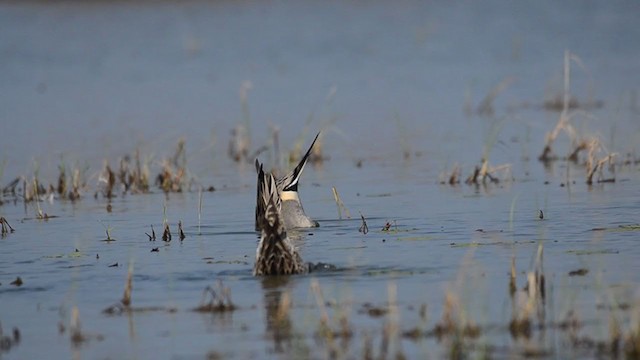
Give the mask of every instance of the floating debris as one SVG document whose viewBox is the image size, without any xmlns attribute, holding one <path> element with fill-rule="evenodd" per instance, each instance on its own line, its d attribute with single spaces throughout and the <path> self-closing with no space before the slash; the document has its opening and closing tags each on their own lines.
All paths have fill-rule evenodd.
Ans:
<svg viewBox="0 0 640 360">
<path fill-rule="evenodd" d="M 12 285 L 19 287 L 23 285 L 23 280 L 18 276 L 14 281 L 9 284 Z"/>
<path fill-rule="evenodd" d="M 582 276 L 586 275 L 589 271 L 588 269 L 584 268 L 579 268 L 581 269 L 574 270 L 569 272 L 568 275 L 573 277 L 574 276 Z"/>
<path fill-rule="evenodd" d="M 361 310 L 357 312 L 361 314 L 366 314 L 370 316 L 371 317 L 376 318 L 384 316 L 389 312 L 389 309 L 384 307 L 377 307 L 369 303 L 364 303 Z"/>
</svg>

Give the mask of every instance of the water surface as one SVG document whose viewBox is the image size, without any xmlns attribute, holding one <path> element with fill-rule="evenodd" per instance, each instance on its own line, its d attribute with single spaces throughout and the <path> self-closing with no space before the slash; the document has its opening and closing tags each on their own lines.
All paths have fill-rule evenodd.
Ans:
<svg viewBox="0 0 640 360">
<path fill-rule="evenodd" d="M 571 92 L 581 102 L 600 101 L 603 105 L 574 118 L 579 135 L 599 137 L 608 150 L 634 159 L 639 137 L 637 96 L 639 64 L 636 2 L 540 2 L 508 5 L 498 2 L 404 3 L 102 2 L 61 2 L 6 3 L 0 6 L 0 154 L 2 187 L 18 175 L 55 184 L 59 166 L 84 169 L 88 186 L 79 202 L 48 198 L 38 204 L 53 219 L 35 220 L 36 205 L 6 195 L 0 213 L 17 230 L 0 240 L 0 317 L 5 333 L 18 326 L 22 341 L 2 355 L 8 358 L 194 358 L 363 357 L 369 341 L 374 355 L 384 354 L 385 325 L 397 324 L 387 355 L 403 352 L 409 358 L 446 357 L 452 347 L 450 339 L 398 335 L 417 328 L 427 332 L 444 318 L 446 293 L 459 299 L 462 319 L 482 327 L 482 336 L 467 341 L 466 351 L 481 355 L 483 346 L 494 357 L 524 357 L 532 347 L 547 357 L 596 356 L 595 348 L 575 346 L 570 333 L 553 326 L 573 312 L 581 321 L 577 337 L 606 341 L 611 313 L 628 329 L 627 321 L 637 309 L 640 252 L 635 244 L 638 228 L 621 226 L 638 224 L 638 165 L 617 166 L 616 183 L 585 185 L 585 167 L 557 160 L 548 169 L 536 160 L 560 113 L 543 109 L 543 102 L 561 94 L 563 57 L 567 49 L 580 59 L 572 63 Z M 322 128 L 325 163 L 306 167 L 300 190 L 306 211 L 322 226 L 295 234 L 304 260 L 334 264 L 338 270 L 274 280 L 251 277 L 258 236 L 253 230 L 255 176 L 252 164 L 235 165 L 226 155 L 231 128 L 248 121 L 253 149 L 270 142 L 270 125 L 279 126 L 282 155 L 302 139 L 304 148 Z M 199 191 L 165 194 L 155 186 L 150 194 L 119 194 L 110 201 L 94 194 L 105 158 L 117 169 L 120 158 L 139 149 L 156 175 L 164 158 L 172 157 L 180 137 L 186 140 L 187 169 L 194 183 L 217 188 L 203 194 L 199 222 Z M 515 259 L 518 289 L 522 289 L 541 244 L 546 281 L 545 330 L 536 330 L 531 340 L 514 339 L 507 328 L 513 311 L 508 289 L 511 260 Z M 511 164 L 511 177 L 487 186 L 443 185 L 438 181 L 458 163 L 465 178 L 480 161 L 487 144 L 492 165 Z M 217 315 L 191 311 L 200 304 L 204 289 L 220 280 L 229 290 L 237 310 Z M 129 266 L 133 268 L 133 308 L 147 310 L 108 316 L 101 311 L 121 301 Z M 477 114 L 478 105 L 493 87 L 510 76 L 515 80 L 492 103 L 494 114 Z M 328 340 L 321 332 L 322 311 L 327 311 L 332 329 L 340 329 L 340 317 L 346 318 L 353 336 Z M 68 327 L 75 306 L 87 341 L 72 343 Z M 159 236 L 165 217 L 174 232 L 173 242 L 147 241 L 152 223 Z M 331 188 L 335 186 L 351 216 L 339 218 Z M 562 134 L 553 149 L 562 156 L 570 151 L 571 142 Z M 239 88 L 248 83 L 247 113 L 243 111 Z M 276 165 L 271 149 L 259 156 L 271 167 Z M 176 235 L 178 221 L 182 221 L 187 238 L 180 243 Z M 359 233 L 360 213 L 367 219 L 369 233 Z M 392 311 L 380 317 L 371 316 L 370 307 Z M 277 309 L 290 301 L 290 311 L 282 318 Z M 324 308 L 313 289 L 316 283 L 322 288 Z M 577 269 L 589 269 L 585 276 L 568 276 Z M 18 275 L 25 283 L 19 287 L 9 285 Z M 628 304 L 631 308 L 609 311 L 618 304 Z M 116 241 L 104 242 L 107 228 Z"/>
</svg>

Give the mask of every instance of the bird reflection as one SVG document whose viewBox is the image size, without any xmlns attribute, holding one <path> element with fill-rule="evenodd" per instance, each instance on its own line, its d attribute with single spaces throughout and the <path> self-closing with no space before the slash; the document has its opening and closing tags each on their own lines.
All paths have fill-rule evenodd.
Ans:
<svg viewBox="0 0 640 360">
<path fill-rule="evenodd" d="M 289 276 L 271 276 L 262 278 L 262 287 L 264 291 L 264 302 L 266 317 L 266 335 L 272 338 L 276 353 L 284 353 L 291 349 L 291 342 L 293 333 L 291 320 L 289 315 L 291 305 L 289 291 L 283 291 L 289 281 Z"/>
</svg>

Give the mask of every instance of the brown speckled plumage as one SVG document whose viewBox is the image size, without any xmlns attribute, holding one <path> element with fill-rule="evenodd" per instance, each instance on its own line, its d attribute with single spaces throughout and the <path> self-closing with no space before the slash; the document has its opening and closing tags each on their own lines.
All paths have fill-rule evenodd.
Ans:
<svg viewBox="0 0 640 360">
<path fill-rule="evenodd" d="M 265 210 L 260 214 L 256 211 L 257 218 L 256 220 L 261 230 L 261 238 L 256 253 L 256 261 L 253 272 L 254 276 L 273 275 L 287 275 L 303 273 L 308 271 L 299 254 L 289 238 L 283 225 L 280 212 L 281 202 L 276 186 L 276 181 L 272 174 L 265 174 L 260 165 L 258 168 L 258 207 Z"/>
</svg>

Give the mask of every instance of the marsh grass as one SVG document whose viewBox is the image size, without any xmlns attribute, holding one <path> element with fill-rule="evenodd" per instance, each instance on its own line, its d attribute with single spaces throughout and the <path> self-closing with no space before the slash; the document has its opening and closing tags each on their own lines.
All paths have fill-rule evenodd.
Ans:
<svg viewBox="0 0 640 360">
<path fill-rule="evenodd" d="M 130 263 L 129 266 L 127 274 L 127 278 L 125 283 L 125 287 L 123 295 L 121 302 L 125 307 L 129 307 L 131 304 L 132 287 L 133 267 L 133 263 Z"/>
<path fill-rule="evenodd" d="M 172 307 L 156 306 L 133 307 L 132 304 L 133 282 L 133 268 L 134 270 L 133 262 L 130 262 L 129 265 L 123 293 L 122 297 L 120 301 L 102 310 L 103 314 L 111 316 L 125 314 L 130 315 L 134 313 L 161 312 L 173 313 L 177 312 L 177 309 Z"/>
<path fill-rule="evenodd" d="M 4 237 L 10 233 L 12 233 L 16 231 L 14 230 L 6 219 L 5 217 L 0 217 L 1 233 L 0 233 L 2 237 Z"/>
<path fill-rule="evenodd" d="M 77 306 L 73 306 L 71 313 L 71 317 L 69 325 L 69 331 L 70 341 L 73 347 L 77 348 L 90 341 L 93 340 L 101 341 L 104 340 L 104 336 L 100 334 L 90 334 L 82 330 L 80 318 L 80 314 L 79 310 Z"/>
<path fill-rule="evenodd" d="M 343 214 L 348 219 L 352 218 L 349 211 L 346 207 L 342 201 L 335 187 L 332 187 L 332 191 L 337 208 L 338 213 L 338 217 L 341 221 L 343 218 Z"/>
<path fill-rule="evenodd" d="M 360 215 L 362 221 L 361 225 L 359 229 L 359 232 L 365 235 L 367 234 L 369 230 L 365 217 L 364 217 L 361 212 Z"/>
<path fill-rule="evenodd" d="M 632 317 L 630 323 L 629 329 L 625 335 L 624 333 L 624 348 L 625 356 L 629 359 L 640 359 L 640 302 L 636 302 Z"/>
<path fill-rule="evenodd" d="M 99 221 L 102 226 L 104 227 L 106 235 L 107 235 L 106 239 L 100 240 L 106 242 L 112 242 L 117 240 L 113 238 L 111 236 L 111 226 L 107 224 L 106 226 L 102 221 Z"/>
<path fill-rule="evenodd" d="M 178 227 L 179 237 L 180 241 L 183 241 L 186 237 L 183 230 L 182 222 L 180 219 L 178 223 Z"/>
<path fill-rule="evenodd" d="M 301 154 L 304 154 L 303 146 L 304 146 L 306 137 L 310 131 L 310 126 L 316 119 L 318 113 L 320 113 L 321 120 L 319 135 L 308 159 L 309 163 L 315 166 L 321 165 L 324 161 L 330 158 L 324 154 L 324 136 L 330 129 L 338 131 L 334 126 L 338 119 L 337 116 L 330 116 L 325 112 L 328 112 L 335 98 L 337 91 L 337 87 L 332 86 L 329 90 L 322 104 L 315 106 L 308 115 L 302 130 L 295 140 L 292 148 L 288 153 L 289 166 L 293 166 L 299 162 Z"/>
<path fill-rule="evenodd" d="M 575 63 L 591 78 L 590 74 L 579 57 L 568 50 L 564 52 L 563 83 L 564 88 L 561 99 L 554 100 L 551 102 L 545 102 L 545 108 L 560 111 L 559 118 L 553 130 L 547 133 L 545 139 L 545 144 L 542 152 L 538 159 L 547 166 L 550 162 L 560 159 L 553 151 L 553 146 L 559 135 L 563 133 L 569 138 L 571 149 L 565 159 L 574 163 L 580 162 L 580 153 L 587 152 L 588 156 L 586 161 L 587 169 L 587 183 L 591 185 L 594 172 L 605 163 L 610 163 L 615 154 L 608 154 L 597 159 L 594 157 L 595 153 L 603 150 L 601 142 L 597 136 L 585 136 L 580 134 L 572 123 L 573 119 L 579 116 L 591 119 L 595 117 L 585 110 L 602 106 L 602 102 L 588 102 L 584 104 L 579 104 L 571 95 L 571 64 Z M 612 180 L 606 179 L 607 182 Z"/>
<path fill-rule="evenodd" d="M 56 190 L 58 194 L 61 198 L 66 198 L 67 194 L 67 183 L 66 168 L 63 161 L 62 163 L 62 160 L 58 167 L 59 171 L 58 183 L 57 186 Z"/>
<path fill-rule="evenodd" d="M 168 222 L 164 222 L 164 229 L 162 237 L 162 240 L 166 242 L 170 242 L 172 239 L 172 237 Z"/>
<path fill-rule="evenodd" d="M 492 183 L 496 184 L 508 180 L 513 180 L 511 169 L 511 164 L 504 164 L 492 167 L 489 161 L 489 156 L 493 148 L 498 140 L 498 136 L 502 127 L 506 121 L 506 117 L 498 120 L 493 121 L 488 133 L 485 137 L 480 165 L 476 165 L 472 173 L 466 178 L 465 183 L 469 185 L 485 185 L 488 183 Z M 455 167 L 449 178 L 448 182 L 451 186 L 457 183 L 459 176 L 459 171 Z"/>
<path fill-rule="evenodd" d="M 198 235 L 201 235 L 201 219 L 202 215 L 203 197 L 203 189 L 200 187 L 198 198 Z M 154 238 L 155 240 L 155 235 Z"/>
<path fill-rule="evenodd" d="M 221 313 L 232 312 L 238 309 L 231 299 L 231 290 L 223 284 L 221 280 L 217 281 L 216 287 L 208 286 L 204 289 L 201 301 L 199 306 L 193 309 L 193 311 L 201 313 Z"/>
<path fill-rule="evenodd" d="M 596 173 L 598 174 L 597 183 L 608 182 L 615 182 L 615 164 L 612 160 L 618 155 L 615 153 L 608 153 L 604 147 L 598 139 L 595 138 L 590 140 L 586 147 L 588 150 L 588 155 L 586 163 L 586 183 L 589 185 L 593 184 L 593 178 Z M 604 172 L 604 165 L 608 165 L 609 172 L 612 176 L 605 179 Z M 607 155 L 598 155 L 603 153 Z"/>
<path fill-rule="evenodd" d="M 150 242 L 151 241 L 155 241 L 156 239 L 156 235 L 155 231 L 153 227 L 153 224 L 150 225 L 151 229 L 151 235 L 147 234 L 149 233 L 145 233 L 148 237 Z"/>
<path fill-rule="evenodd" d="M 461 172 L 460 166 L 458 164 L 454 164 L 453 168 L 452 168 L 451 172 L 447 172 L 446 170 L 440 174 L 439 178 L 440 178 L 439 182 L 441 183 L 439 184 L 447 184 L 452 186 L 460 184 L 460 180 Z"/>
<path fill-rule="evenodd" d="M 538 326 L 544 326 L 545 316 L 546 283 L 543 266 L 543 245 L 541 241 L 538 245 L 533 267 L 530 271 L 526 273 L 526 283 L 522 293 L 517 294 L 515 298 L 515 306 L 512 307 L 513 311 L 511 320 L 509 324 L 509 331 L 514 339 L 524 338 L 529 339 L 532 333 L 534 325 L 532 317 L 537 314 Z M 510 283 L 515 282 L 514 275 L 515 263 L 512 261 Z"/>
<path fill-rule="evenodd" d="M 493 116 L 495 112 L 493 104 L 496 98 L 509 87 L 515 82 L 515 77 L 507 77 L 501 81 L 490 90 L 485 97 L 480 103 L 477 108 L 477 114 L 481 116 Z"/>
<path fill-rule="evenodd" d="M 13 328 L 11 333 L 5 336 L 1 323 L 0 325 L 0 355 L 3 353 L 8 353 L 12 348 L 17 346 L 20 344 L 22 336 L 20 331 L 18 327 Z"/>
<path fill-rule="evenodd" d="M 116 183 L 116 177 L 115 173 L 111 168 L 109 164 L 108 160 L 104 160 L 103 170 L 98 179 L 98 183 L 100 184 L 102 196 L 108 199 L 112 199 L 115 195 L 114 190 Z"/>
<path fill-rule="evenodd" d="M 410 159 L 412 154 L 412 147 L 411 142 L 409 138 L 409 132 L 406 128 L 404 122 L 397 111 L 394 115 L 394 119 L 397 127 L 398 134 L 398 138 L 402 152 L 402 156 L 405 161 Z"/>
<path fill-rule="evenodd" d="M 16 178 L 7 184 L 2 190 L 2 195 L 5 196 L 11 196 L 15 197 L 17 196 L 16 191 L 16 189 L 20 183 L 21 177 L 16 177 Z"/>
<path fill-rule="evenodd" d="M 253 84 L 249 81 L 244 81 L 241 85 L 239 91 L 239 96 L 241 108 L 241 119 L 237 125 L 231 130 L 231 138 L 228 147 L 228 157 L 237 163 L 247 163 L 251 158 L 249 154 L 251 146 L 251 135 L 250 131 L 251 125 L 251 117 L 248 100 L 249 91 L 253 88 Z"/>
<path fill-rule="evenodd" d="M 349 318 L 349 309 L 343 306 L 339 306 L 338 311 L 332 311 L 333 316 L 329 317 L 329 313 L 323 292 L 317 279 L 312 279 L 310 285 L 317 307 L 320 312 L 319 321 L 314 337 L 324 345 L 328 356 L 331 358 L 341 357 L 345 355 L 348 349 L 350 341 L 354 335 L 354 331 Z"/>
<path fill-rule="evenodd" d="M 189 181 L 187 178 L 186 142 L 185 138 L 180 138 L 177 144 L 176 150 L 172 158 L 166 159 L 162 161 L 162 170 L 156 177 L 155 183 L 164 193 L 182 192 L 186 189 Z"/>
</svg>

